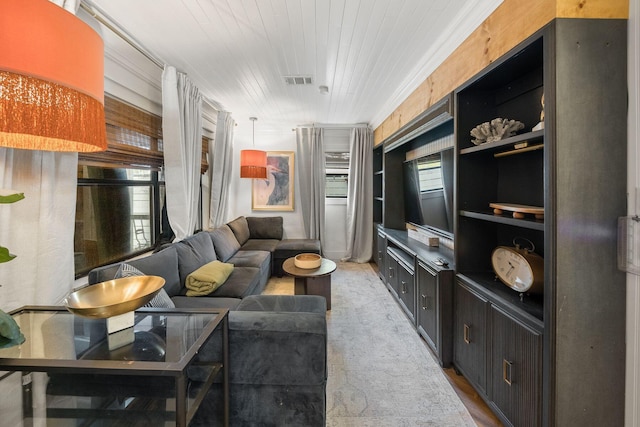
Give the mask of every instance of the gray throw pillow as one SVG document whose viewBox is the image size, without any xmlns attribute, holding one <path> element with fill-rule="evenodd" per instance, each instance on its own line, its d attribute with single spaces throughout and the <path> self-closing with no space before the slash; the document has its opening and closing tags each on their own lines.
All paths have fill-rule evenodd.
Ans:
<svg viewBox="0 0 640 427">
<path fill-rule="evenodd" d="M 226 262 L 232 257 L 233 257 L 240 248 L 240 245 L 234 234 L 227 225 L 223 225 L 210 232 L 211 237 L 216 253 L 221 261 Z"/>
<path fill-rule="evenodd" d="M 250 237 L 250 233 L 247 221 L 244 216 L 241 216 L 228 223 L 227 224 L 234 234 L 239 244 L 241 245 L 245 244 Z"/>
<path fill-rule="evenodd" d="M 171 308 L 175 308 L 175 305 L 168 295 L 164 289 L 160 289 L 160 290 L 153 299 L 143 306 L 146 307 Z M 144 276 L 145 274 L 141 271 L 130 265 L 125 263 L 122 263 L 119 268 L 115 275 L 114 279 L 128 277 Z"/>
</svg>

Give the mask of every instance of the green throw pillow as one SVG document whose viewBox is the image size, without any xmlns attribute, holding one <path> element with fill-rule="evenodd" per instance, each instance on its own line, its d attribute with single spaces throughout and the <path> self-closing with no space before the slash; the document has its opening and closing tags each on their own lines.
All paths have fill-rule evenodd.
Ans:
<svg viewBox="0 0 640 427">
<path fill-rule="evenodd" d="M 225 282 L 232 272 L 234 268 L 233 264 L 221 262 L 217 260 L 208 263 L 202 266 L 188 275 L 185 282 L 185 286 L 187 289 L 186 296 L 206 296 L 213 292 Z"/>
</svg>

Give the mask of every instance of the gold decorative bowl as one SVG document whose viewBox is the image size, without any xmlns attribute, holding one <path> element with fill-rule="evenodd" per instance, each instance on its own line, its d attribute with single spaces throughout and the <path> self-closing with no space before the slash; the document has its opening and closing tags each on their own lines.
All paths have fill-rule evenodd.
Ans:
<svg viewBox="0 0 640 427">
<path fill-rule="evenodd" d="M 299 268 L 306 269 L 314 269 L 320 267 L 322 262 L 322 258 L 320 255 L 312 253 L 303 253 L 295 256 L 294 261 L 294 265 Z"/>
<path fill-rule="evenodd" d="M 157 276 L 135 276 L 111 280 L 88 286 L 71 293 L 65 300 L 66 308 L 71 312 L 78 315 L 91 318 L 108 318 L 132 311 L 145 305 L 158 293 L 165 283 L 164 278 Z"/>
</svg>

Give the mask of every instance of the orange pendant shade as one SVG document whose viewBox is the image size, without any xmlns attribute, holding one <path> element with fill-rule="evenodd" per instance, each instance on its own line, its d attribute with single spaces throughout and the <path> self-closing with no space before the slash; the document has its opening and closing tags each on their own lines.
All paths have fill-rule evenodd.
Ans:
<svg viewBox="0 0 640 427">
<path fill-rule="evenodd" d="M 0 0 L 0 99 L 0 146 L 35 150 L 88 152 L 105 150 L 107 146 L 104 113 L 104 48 L 102 39 L 92 28 L 64 9 L 46 0 Z"/>
<path fill-rule="evenodd" d="M 250 178 L 267 179 L 267 167 L 266 169 L 267 159 L 266 152 L 258 150 L 242 150 L 240 153 L 240 178 Z"/>
</svg>

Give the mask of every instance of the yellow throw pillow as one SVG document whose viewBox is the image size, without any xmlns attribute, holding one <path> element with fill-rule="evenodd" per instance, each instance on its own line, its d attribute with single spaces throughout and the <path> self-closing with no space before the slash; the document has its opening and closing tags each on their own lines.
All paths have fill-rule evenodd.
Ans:
<svg viewBox="0 0 640 427">
<path fill-rule="evenodd" d="M 187 289 L 186 296 L 204 296 L 208 295 L 214 291 L 224 283 L 232 272 L 234 268 L 233 264 L 222 262 L 217 260 L 206 264 L 191 273 L 187 276 L 185 285 Z"/>
</svg>

